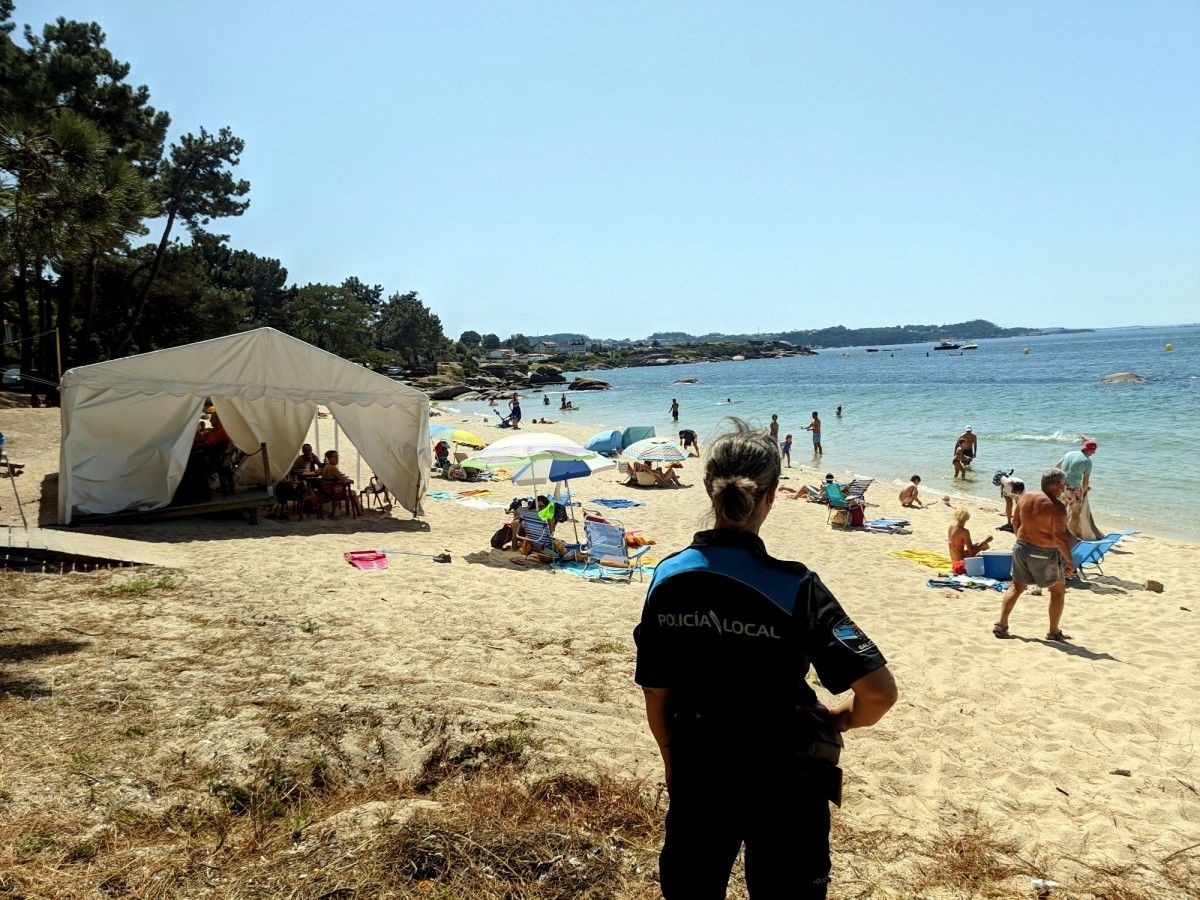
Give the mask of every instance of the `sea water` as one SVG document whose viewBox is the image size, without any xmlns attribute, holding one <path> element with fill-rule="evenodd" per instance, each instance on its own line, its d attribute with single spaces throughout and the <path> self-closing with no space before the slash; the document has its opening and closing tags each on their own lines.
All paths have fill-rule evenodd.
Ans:
<svg viewBox="0 0 1200 900">
<path fill-rule="evenodd" d="M 793 434 L 792 462 L 839 476 L 860 475 L 879 478 L 875 491 L 898 490 L 913 473 L 922 476 L 921 496 L 929 503 L 946 494 L 1000 498 L 991 478 L 998 469 L 1010 469 L 1036 489 L 1041 473 L 1090 436 L 1100 445 L 1093 459 L 1091 507 L 1100 529 L 1142 528 L 1155 533 L 1200 540 L 1200 423 L 1197 419 L 1200 378 L 1200 325 L 1163 328 L 1123 328 L 1075 334 L 984 340 L 976 350 L 938 351 L 929 343 L 891 347 L 823 349 L 815 356 L 634 368 L 582 373 L 610 382 L 609 392 L 568 392 L 579 411 L 559 412 L 559 392 L 550 392 L 552 406 L 543 406 L 539 394 L 524 394 L 524 421 L 542 417 L 605 426 L 654 425 L 659 435 L 673 436 L 682 428 L 697 430 L 702 443 L 720 430 L 723 418 L 733 415 L 765 429 L 773 413 L 779 415 L 780 435 Z M 955 441 L 968 425 L 978 437 L 978 454 L 967 481 L 953 479 L 951 459 Z M 821 413 L 823 454 L 818 460 L 805 427 L 814 411 Z M 1104 375 L 1132 371 L 1146 379 L 1141 383 L 1103 383 Z M 485 404 L 451 403 L 453 407 L 494 416 Z M 681 406 L 679 423 L 672 423 L 668 408 L 675 397 Z M 696 377 L 697 384 L 674 383 Z"/>
</svg>

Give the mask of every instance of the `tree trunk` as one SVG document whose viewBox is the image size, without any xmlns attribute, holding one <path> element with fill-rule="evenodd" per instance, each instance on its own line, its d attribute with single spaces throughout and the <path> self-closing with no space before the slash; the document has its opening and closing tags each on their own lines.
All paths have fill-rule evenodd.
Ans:
<svg viewBox="0 0 1200 900">
<path fill-rule="evenodd" d="M 27 291 L 26 269 L 24 263 L 19 261 L 13 284 L 13 292 L 17 303 L 20 344 L 20 364 L 22 373 L 28 374 L 32 369 L 34 345 L 32 339 L 33 331 L 32 320 Z"/>
<path fill-rule="evenodd" d="M 91 350 L 94 312 L 97 298 L 98 282 L 99 253 L 94 247 L 88 262 L 88 282 L 82 330 L 77 337 L 75 354 L 72 361 L 90 362 L 92 354 Z M 84 346 L 88 348 L 86 354 L 82 351 Z"/>
<path fill-rule="evenodd" d="M 57 286 L 58 302 L 56 321 L 58 348 L 56 364 L 61 361 L 62 369 L 70 368 L 73 357 L 71 336 L 73 332 L 73 323 L 75 304 L 75 296 L 78 288 L 77 265 L 73 262 L 65 264 Z"/>
<path fill-rule="evenodd" d="M 140 294 L 139 299 L 124 333 L 115 346 L 115 353 L 122 354 L 126 351 L 132 340 L 134 332 L 147 303 L 149 295 L 155 280 L 160 270 L 177 212 L 176 207 L 172 206 L 168 214 L 167 221 L 161 238 L 157 248 L 150 272 Z"/>
</svg>

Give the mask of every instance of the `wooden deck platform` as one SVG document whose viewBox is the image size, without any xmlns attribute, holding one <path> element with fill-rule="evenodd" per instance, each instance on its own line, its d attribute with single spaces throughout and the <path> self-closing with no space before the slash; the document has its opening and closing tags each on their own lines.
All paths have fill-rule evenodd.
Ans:
<svg viewBox="0 0 1200 900">
<path fill-rule="evenodd" d="M 236 493 L 200 503 L 169 506 L 151 510 L 122 512 L 99 515 L 74 515 L 72 525 L 115 524 L 131 524 L 175 518 L 182 518 L 221 512 L 241 511 L 247 513 L 251 524 L 257 523 L 257 512 L 260 507 L 273 504 L 274 499 L 264 487 Z"/>
</svg>

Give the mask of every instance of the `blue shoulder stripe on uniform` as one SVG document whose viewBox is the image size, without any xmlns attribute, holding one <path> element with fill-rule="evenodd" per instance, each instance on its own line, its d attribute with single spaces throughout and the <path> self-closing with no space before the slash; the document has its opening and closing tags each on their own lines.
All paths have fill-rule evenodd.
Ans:
<svg viewBox="0 0 1200 900">
<path fill-rule="evenodd" d="M 663 582 L 672 577 L 689 572 L 711 571 L 751 587 L 789 615 L 793 612 L 798 591 L 803 575 L 770 566 L 737 548 L 705 546 L 701 547 L 690 547 L 659 562 L 648 590 L 648 597 Z"/>
</svg>

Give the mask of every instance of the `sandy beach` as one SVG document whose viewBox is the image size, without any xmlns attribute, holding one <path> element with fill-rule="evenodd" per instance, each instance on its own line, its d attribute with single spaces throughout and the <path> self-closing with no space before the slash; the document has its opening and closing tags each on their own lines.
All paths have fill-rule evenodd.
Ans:
<svg viewBox="0 0 1200 900">
<path fill-rule="evenodd" d="M 88 733 L 71 724 L 70 710 L 120 700 L 176 723 L 140 739 L 142 768 L 109 780 L 93 765 L 93 795 L 140 815 L 177 802 L 164 768 L 181 754 L 225 772 L 248 769 L 266 745 L 290 753 L 275 718 L 341 717 L 345 723 L 325 751 L 348 771 L 373 765 L 415 772 L 436 734 L 520 733 L 529 737 L 529 772 L 600 771 L 657 783 L 662 773 L 634 683 L 632 636 L 648 581 L 594 582 L 542 566 L 524 567 L 487 544 L 511 498 L 530 493 L 498 479 L 476 505 L 426 498 L 426 515 L 369 512 L 359 519 L 206 519 L 70 530 L 121 538 L 170 555 L 183 586 L 144 597 L 116 593 L 97 603 L 96 586 L 120 583 L 129 573 L 3 576 L 13 595 L 3 600 L 0 710 L 8 732 L 0 765 L 0 835 L 53 812 L 86 802 L 87 781 L 64 762 L 87 751 Z M 909 518 L 911 535 L 886 535 L 833 529 L 820 505 L 780 499 L 762 529 L 771 552 L 808 563 L 890 659 L 901 700 L 879 726 L 847 735 L 845 799 L 838 832 L 876 835 L 879 842 L 943 844 L 974 822 L 1007 843 L 1006 868 L 971 896 L 1032 896 L 1031 876 L 1060 881 L 1058 896 L 1194 897 L 1200 824 L 1200 595 L 1197 545 L 1139 533 L 1104 559 L 1104 573 L 1070 585 L 1063 622 L 1070 644 L 1047 643 L 1045 599 L 1026 595 L 1013 613 L 1011 641 L 991 636 L 1000 594 L 927 588 L 932 571 L 886 552 L 911 548 L 944 552 L 951 509 L 900 510 L 893 484 L 874 484 L 867 494 L 871 515 Z M 646 503 L 615 514 L 655 544 L 656 557 L 683 547 L 706 522 L 701 463 L 693 458 L 682 469 L 683 489 L 621 487 L 614 471 L 572 484 L 575 499 L 626 498 Z M 17 482 L 28 523 L 52 524 L 59 430 L 57 410 L 10 409 L 0 415 L 11 458 L 27 466 Z M 883 863 L 866 850 L 835 846 L 833 896 L 968 896 L 927 869 L 931 856 L 897 854 Z M 342 560 L 344 550 L 393 550 L 388 571 L 358 572 Z M 978 502 L 969 524 L 977 541 L 1003 520 L 996 506 Z M 63 896 L 86 895 L 87 868 L 67 866 L 60 885 Z M 0 479 L 0 526 L 22 524 L 10 486 Z M 43 861 L 10 848 L 2 862 L 11 880 Z M 599 428 L 575 423 L 525 427 L 583 440 Z M 48 641 L 79 643 L 71 652 L 30 655 L 12 649 Z M 506 434 L 471 418 L 465 426 L 491 441 Z M 342 469 L 355 475 L 355 454 L 342 435 Z M 790 469 L 787 486 L 815 482 L 812 472 Z M 434 478 L 430 489 L 460 491 L 475 487 Z M 322 447 L 333 447 L 333 421 L 322 418 Z M 995 548 L 1010 549 L 1013 536 L 996 531 Z M 1143 588 L 1149 578 L 1166 586 L 1161 594 Z M 51 761 L 44 770 L 29 765 L 39 755 Z M 115 729 L 130 715 L 113 713 Z"/>
</svg>

